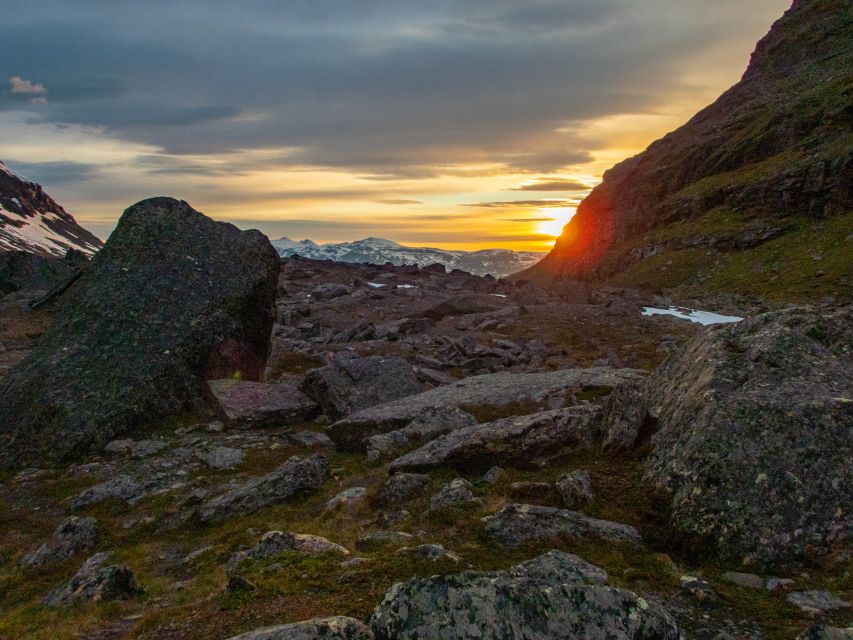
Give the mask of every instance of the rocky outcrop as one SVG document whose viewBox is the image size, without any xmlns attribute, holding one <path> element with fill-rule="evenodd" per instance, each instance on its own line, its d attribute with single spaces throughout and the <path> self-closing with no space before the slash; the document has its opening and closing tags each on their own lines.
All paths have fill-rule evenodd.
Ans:
<svg viewBox="0 0 853 640">
<path fill-rule="evenodd" d="M 608 367 L 595 367 L 586 369 L 568 369 L 536 373 L 512 373 L 506 372 L 469 377 L 456 383 L 435 388 L 419 394 L 357 412 L 331 425 L 328 433 L 341 449 L 358 451 L 365 450 L 367 437 L 379 433 L 384 433 L 405 427 L 428 411 L 443 407 L 470 408 L 486 407 L 497 408 L 528 404 L 531 408 L 552 409 L 565 406 L 575 392 L 603 389 L 612 389 L 626 382 L 644 378 L 644 372 L 632 369 L 612 369 Z"/>
<path fill-rule="evenodd" d="M 806 240 L 816 232 L 810 227 L 821 219 L 848 214 L 853 208 L 853 153 L 848 71 L 853 65 L 853 21 L 847 0 L 797 0 L 758 44 L 742 80 L 680 128 L 649 146 L 645 151 L 605 172 L 603 182 L 583 201 L 546 259 L 516 277 L 547 279 L 562 276 L 600 279 L 637 268 L 650 285 L 703 284 L 693 268 L 675 272 L 656 269 L 655 256 L 666 251 L 702 251 L 694 255 L 711 279 L 717 254 L 744 250 L 799 230 Z M 810 261 L 808 241 L 791 248 L 793 260 Z M 733 211 L 726 224 L 713 224 L 703 215 Z M 776 287 L 798 275 L 779 269 Z M 756 272 L 751 284 L 766 276 Z M 846 297 L 851 292 L 848 270 Z M 845 282 L 837 282 L 841 293 Z"/>
<path fill-rule="evenodd" d="M 347 549 L 320 536 L 290 532 L 274 531 L 269 531 L 262 536 L 258 544 L 249 549 L 235 553 L 229 559 L 226 565 L 228 571 L 247 561 L 267 558 L 287 551 L 308 555 L 329 554 L 345 556 L 350 554 Z"/>
<path fill-rule="evenodd" d="M 551 455 L 564 448 L 578 449 L 592 447 L 599 410 L 595 405 L 586 405 L 502 419 L 486 424 L 469 426 L 449 433 L 391 462 L 390 471 L 421 471 L 448 464 L 459 469 L 484 471 L 495 464 L 530 467 L 547 455 Z"/>
<path fill-rule="evenodd" d="M 293 456 L 272 472 L 252 479 L 202 504 L 197 511 L 198 519 L 205 523 L 218 523 L 230 518 L 251 514 L 267 507 L 282 503 L 319 488 L 329 475 L 329 467 L 326 458 L 320 455 L 315 455 L 304 459 Z"/>
<path fill-rule="evenodd" d="M 228 223 L 215 222 L 192 209 L 187 203 L 167 198 L 157 198 L 138 203 L 125 212 L 106 246 L 96 256 L 69 293 L 54 323 L 30 355 L 0 382 L 0 465 L 7 467 L 68 460 L 87 451 L 103 447 L 110 440 L 179 409 L 201 403 L 205 379 L 238 376 L 251 379 L 262 374 L 273 318 L 279 259 L 266 238 L 257 231 L 242 232 Z"/>
<path fill-rule="evenodd" d="M 747 561 L 776 562 L 827 549 L 853 537 L 853 469 L 849 463 L 853 454 L 853 362 L 853 314 L 849 307 L 824 314 L 806 306 L 758 316 L 733 324 L 712 326 L 695 337 L 651 376 L 647 385 L 647 409 L 658 424 L 646 466 L 646 481 L 672 493 L 672 522 L 678 529 L 714 539 L 723 554 Z"/>
<path fill-rule="evenodd" d="M 601 585 L 603 572 L 574 556 L 553 552 L 534 560 L 516 566 L 507 572 L 479 573 L 475 572 L 415 579 L 395 585 L 376 608 L 369 622 L 378 640 L 414 640 L 420 638 L 447 640 L 462 640 L 470 638 L 607 638 L 615 640 L 675 640 L 679 637 L 677 626 L 662 608 L 629 591 Z"/>
<path fill-rule="evenodd" d="M 366 442 L 367 454 L 370 461 L 375 462 L 384 457 L 406 449 L 415 444 L 427 442 L 452 431 L 477 424 L 476 419 L 469 414 L 454 407 L 447 406 L 426 409 L 406 426 L 401 429 L 375 435 L 368 438 Z"/>
<path fill-rule="evenodd" d="M 578 512 L 535 505 L 519 504 L 509 504 L 497 513 L 484 519 L 486 534 L 505 547 L 513 548 L 530 541 L 553 542 L 561 538 L 594 539 L 618 543 L 639 545 L 642 541 L 639 532 L 631 526 L 590 517 Z"/>
<path fill-rule="evenodd" d="M 333 420 L 345 417 L 357 411 L 416 394 L 420 392 L 421 386 L 411 367 L 404 359 L 396 357 L 368 356 L 362 358 L 342 359 L 324 367 L 309 371 L 302 384 L 302 390 L 322 407 L 323 411 Z"/>
<path fill-rule="evenodd" d="M 96 518 L 71 516 L 62 521 L 55 530 L 51 540 L 44 543 L 35 551 L 24 556 L 18 565 L 24 569 L 34 569 L 55 561 L 65 560 L 82 551 L 90 550 L 95 546 L 98 531 Z"/>
<path fill-rule="evenodd" d="M 355 619 L 341 616 L 326 618 L 316 618 L 302 622 L 273 626 L 255 630 L 230 638 L 230 640 L 374 640 L 373 634 L 367 626 Z"/>
<path fill-rule="evenodd" d="M 208 381 L 208 389 L 222 418 L 230 427 L 240 429 L 273 426 L 286 426 L 307 421 L 317 414 L 319 406 L 298 389 L 296 384 L 289 382 L 273 384 L 239 380 L 224 379 Z"/>
<path fill-rule="evenodd" d="M 98 553 L 87 560 L 80 569 L 69 582 L 53 591 L 43 598 L 42 603 L 50 607 L 70 606 L 77 601 L 93 601 L 98 602 L 105 601 L 126 600 L 142 593 L 133 573 L 126 565 L 106 565 L 109 553 Z"/>
</svg>

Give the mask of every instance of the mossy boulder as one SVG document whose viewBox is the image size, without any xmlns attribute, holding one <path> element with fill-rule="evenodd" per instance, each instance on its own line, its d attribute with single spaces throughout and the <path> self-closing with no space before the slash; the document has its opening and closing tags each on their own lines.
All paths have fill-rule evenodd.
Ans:
<svg viewBox="0 0 853 640">
<path fill-rule="evenodd" d="M 202 402 L 205 379 L 233 377 L 257 379 L 263 372 L 273 318 L 279 259 L 267 238 L 257 231 L 241 231 L 227 223 L 215 222 L 179 200 L 153 197 L 126 209 L 110 239 L 69 292 L 54 324 L 32 353 L 0 383 L 0 466 L 9 467 L 67 461 L 161 417 Z"/>
</svg>

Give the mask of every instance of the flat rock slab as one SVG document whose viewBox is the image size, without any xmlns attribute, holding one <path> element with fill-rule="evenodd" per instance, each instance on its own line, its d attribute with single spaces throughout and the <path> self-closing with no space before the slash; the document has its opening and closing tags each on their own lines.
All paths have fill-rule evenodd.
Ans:
<svg viewBox="0 0 853 640">
<path fill-rule="evenodd" d="M 374 635 L 366 625 L 356 619 L 340 616 L 326 618 L 318 618 L 296 623 L 267 627 L 248 632 L 231 638 L 230 640 L 374 640 Z"/>
<path fill-rule="evenodd" d="M 530 541 L 552 542 L 562 537 L 585 539 L 596 539 L 619 543 L 641 545 L 642 541 L 640 533 L 633 527 L 624 524 L 593 518 L 579 512 L 542 506 L 522 504 L 509 504 L 494 515 L 484 518 L 486 533 L 500 544 L 506 547 L 513 548 Z"/>
<path fill-rule="evenodd" d="M 469 640 L 473 638 L 554 639 L 582 638 L 618 640 L 678 640 L 679 634 L 677 626 L 663 608 L 629 591 L 599 584 L 604 572 L 574 556 L 563 561 L 553 552 L 544 560 L 536 559 L 504 571 L 484 573 L 469 571 L 460 574 L 417 578 L 394 585 L 374 611 L 369 623 L 377 639 L 385 640 Z"/>
<path fill-rule="evenodd" d="M 787 595 L 787 600 L 792 604 L 798 607 L 805 612 L 815 614 L 847 609 L 851 609 L 851 603 L 841 599 L 835 595 L 825 591 L 809 590 L 811 591 L 800 591 L 792 592 Z"/>
<path fill-rule="evenodd" d="M 209 393 L 222 417 L 231 428 L 239 429 L 290 425 L 304 422 L 314 417 L 318 411 L 318 406 L 299 389 L 297 385 L 289 383 L 269 384 L 247 381 L 225 379 L 208 381 Z"/>
<path fill-rule="evenodd" d="M 332 424 L 329 429 L 329 435 L 342 450 L 363 451 L 366 447 L 366 438 L 377 433 L 384 433 L 405 427 L 426 411 L 449 406 L 465 410 L 484 406 L 499 408 L 524 403 L 532 403 L 544 409 L 557 408 L 566 404 L 566 395 L 573 390 L 611 389 L 631 380 L 641 379 L 646 372 L 633 369 L 614 369 L 606 367 L 568 369 L 550 372 L 526 373 L 503 372 L 470 377 L 453 384 L 439 387 L 422 393 L 360 411 Z"/>
<path fill-rule="evenodd" d="M 422 471 L 445 465 L 449 465 L 467 471 L 486 470 L 495 464 L 522 466 L 531 466 L 541 457 L 567 447 L 583 448 L 591 446 L 595 435 L 596 421 L 599 409 L 592 404 L 502 419 L 482 425 L 475 424 L 449 433 L 395 460 L 389 468 L 392 473 L 400 471 Z"/>
</svg>

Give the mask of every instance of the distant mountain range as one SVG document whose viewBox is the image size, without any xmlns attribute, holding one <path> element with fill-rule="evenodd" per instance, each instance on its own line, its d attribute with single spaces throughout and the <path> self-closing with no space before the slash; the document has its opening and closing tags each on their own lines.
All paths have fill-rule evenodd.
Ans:
<svg viewBox="0 0 853 640">
<path fill-rule="evenodd" d="M 423 266 L 437 263 L 443 265 L 449 270 L 458 269 L 477 275 L 491 274 L 496 277 L 504 277 L 531 266 L 540 260 L 545 254 L 541 252 L 519 252 L 506 249 L 488 249 L 476 251 L 449 250 L 434 248 L 405 246 L 390 240 L 373 237 L 350 242 L 319 244 L 310 240 L 295 241 L 285 237 L 271 242 L 282 257 L 297 255 L 313 259 L 352 263 L 359 263 L 407 265 L 417 264 Z"/>
<path fill-rule="evenodd" d="M 64 256 L 70 247 L 89 255 L 93 254 L 104 245 L 98 238 L 78 224 L 73 217 L 43 191 L 41 186 L 13 173 L 6 165 L 0 162 L 0 251 L 21 251 L 50 256 Z"/>
</svg>

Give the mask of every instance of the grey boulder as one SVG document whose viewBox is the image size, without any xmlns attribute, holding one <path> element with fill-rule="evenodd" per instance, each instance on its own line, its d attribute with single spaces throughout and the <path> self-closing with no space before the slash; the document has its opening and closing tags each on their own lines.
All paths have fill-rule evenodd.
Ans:
<svg viewBox="0 0 853 640">
<path fill-rule="evenodd" d="M 269 531 L 264 534 L 256 545 L 247 550 L 237 552 L 230 557 L 226 565 L 226 570 L 230 572 L 239 565 L 249 560 L 261 559 L 289 551 L 307 555 L 329 554 L 347 556 L 350 552 L 345 548 L 323 537 L 310 534 L 276 531 Z"/>
<path fill-rule="evenodd" d="M 318 405 L 300 391 L 296 384 L 287 382 L 273 384 L 229 379 L 208 381 L 208 390 L 220 415 L 230 427 L 240 429 L 273 426 L 287 426 L 307 421 L 314 417 L 318 411 Z"/>
<path fill-rule="evenodd" d="M 559 497 L 564 507 L 571 509 L 577 509 L 593 499 L 594 495 L 592 489 L 591 481 L 589 475 L 586 471 L 576 470 L 563 475 L 556 481 L 555 486 Z"/>
<path fill-rule="evenodd" d="M 42 544 L 37 550 L 24 556 L 18 564 L 24 569 L 33 569 L 55 561 L 67 559 L 79 552 L 88 550 L 94 547 L 97 539 L 97 523 L 96 518 L 71 516 L 62 521 L 55 530 L 51 540 Z"/>
<path fill-rule="evenodd" d="M 103 601 L 126 600 L 142 593 L 133 573 L 126 565 L 106 565 L 109 553 L 99 553 L 88 559 L 69 582 L 54 590 L 42 599 L 43 604 L 50 607 L 70 606 L 76 601 L 82 600 L 99 602 Z"/>
</svg>

